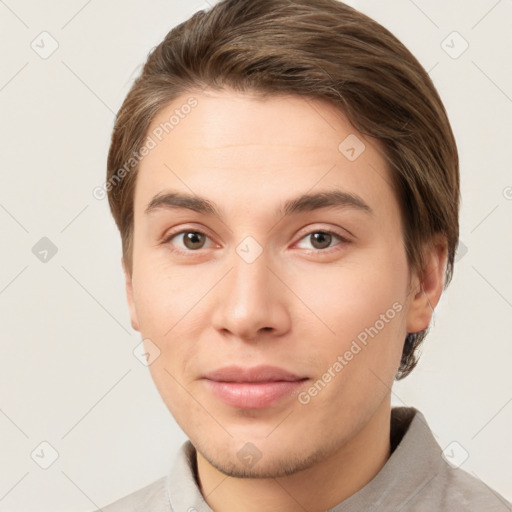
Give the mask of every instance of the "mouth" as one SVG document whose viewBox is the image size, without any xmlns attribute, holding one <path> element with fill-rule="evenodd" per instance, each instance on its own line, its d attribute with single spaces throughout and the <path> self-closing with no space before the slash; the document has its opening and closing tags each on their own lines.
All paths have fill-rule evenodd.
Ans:
<svg viewBox="0 0 512 512">
<path fill-rule="evenodd" d="M 203 378 L 210 392 L 226 404 L 234 407 L 246 409 L 261 409 L 295 394 L 298 388 L 302 386 L 308 377 L 297 375 L 279 367 L 271 366 L 258 366 L 250 368 L 245 368 L 237 366 L 228 366 L 206 374 Z"/>
</svg>

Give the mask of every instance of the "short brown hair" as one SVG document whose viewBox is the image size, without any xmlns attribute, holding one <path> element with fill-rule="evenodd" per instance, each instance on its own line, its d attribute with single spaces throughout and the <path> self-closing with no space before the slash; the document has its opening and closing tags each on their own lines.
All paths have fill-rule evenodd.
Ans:
<svg viewBox="0 0 512 512">
<path fill-rule="evenodd" d="M 357 130 L 380 141 L 391 170 L 394 190 L 400 206 L 409 268 L 423 268 L 423 249 L 439 232 L 447 238 L 447 261 L 445 287 L 451 279 L 458 237 L 459 187 L 459 167 L 456 143 L 442 102 L 427 72 L 398 39 L 371 18 L 336 0 L 223 0 L 208 10 L 196 12 L 191 18 L 172 29 L 161 43 L 151 51 L 140 75 L 136 80 L 119 110 L 113 131 L 107 165 L 107 187 L 109 204 L 122 238 L 123 259 L 128 272 L 132 272 L 133 203 L 138 164 L 137 155 L 156 114 L 179 96 L 196 90 L 230 88 L 237 91 L 268 95 L 295 95 L 327 101 L 342 111 Z M 426 335 L 426 330 L 407 334 L 397 380 L 406 377 L 417 363 L 416 350 Z"/>
</svg>

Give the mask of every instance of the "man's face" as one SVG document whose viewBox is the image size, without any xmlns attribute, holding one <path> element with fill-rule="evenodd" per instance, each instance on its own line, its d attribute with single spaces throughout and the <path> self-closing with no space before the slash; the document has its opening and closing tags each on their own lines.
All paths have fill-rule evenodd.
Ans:
<svg viewBox="0 0 512 512">
<path fill-rule="evenodd" d="M 147 133 L 158 143 L 141 162 L 134 199 L 133 275 L 126 278 L 133 327 L 140 331 L 151 353 L 155 344 L 161 352 L 149 369 L 166 406 L 202 456 L 218 469 L 234 476 L 279 476 L 307 467 L 344 446 L 359 433 L 383 407 L 389 407 L 389 390 L 399 364 L 404 339 L 412 324 L 410 281 L 399 211 L 386 163 L 377 144 L 358 133 L 341 114 L 325 103 L 291 96 L 263 100 L 229 91 L 183 95 L 158 114 Z M 338 206 L 283 209 L 286 202 L 302 195 L 339 192 Z M 152 201 L 173 192 L 207 199 L 222 216 L 171 205 L 171 199 Z M 157 128 L 170 119 L 176 109 L 185 112 L 167 135 Z M 197 107 L 180 110 L 190 96 L 197 98 Z M 266 373 L 255 367 L 275 367 Z M 238 370 L 219 372 L 234 365 Z"/>
</svg>

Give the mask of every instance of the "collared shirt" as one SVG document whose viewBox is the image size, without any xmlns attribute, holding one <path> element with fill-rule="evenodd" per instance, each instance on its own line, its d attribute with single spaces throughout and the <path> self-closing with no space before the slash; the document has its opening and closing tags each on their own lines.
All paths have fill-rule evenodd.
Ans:
<svg viewBox="0 0 512 512">
<path fill-rule="evenodd" d="M 375 477 L 357 492 L 332 508 L 327 512 L 444 512 L 512 512 L 512 504 L 472 475 L 448 463 L 446 459 L 455 458 L 453 451 L 463 449 L 459 445 L 447 450 L 444 455 L 424 417 L 419 411 L 411 407 L 394 407 L 391 412 L 391 456 Z M 170 473 L 149 485 L 103 508 L 102 512 L 213 512 L 202 496 L 197 480 L 196 453 L 191 441 L 186 441 L 181 447 L 174 461 Z"/>
</svg>

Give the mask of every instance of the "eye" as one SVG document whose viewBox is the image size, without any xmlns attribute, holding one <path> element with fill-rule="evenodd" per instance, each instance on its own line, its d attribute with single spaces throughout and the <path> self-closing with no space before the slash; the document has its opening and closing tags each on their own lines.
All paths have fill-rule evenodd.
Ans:
<svg viewBox="0 0 512 512">
<path fill-rule="evenodd" d="M 317 231 L 312 231 L 300 239 L 302 240 L 309 240 L 314 250 L 323 251 L 332 247 L 331 243 L 336 239 L 342 242 L 348 242 L 348 240 L 340 235 L 334 232 L 326 230 L 315 230 Z M 311 249 L 308 247 L 298 247 L 305 249 Z"/>
<path fill-rule="evenodd" d="M 211 239 L 206 234 L 201 231 L 195 230 L 182 230 L 182 231 L 169 234 L 163 241 L 163 243 L 172 245 L 175 252 L 182 253 L 186 253 L 197 252 L 202 249 L 206 248 L 206 242 Z M 308 233 L 300 239 L 298 246 L 302 249 L 311 250 L 312 245 L 313 251 L 330 252 L 326 250 L 339 245 L 350 242 L 346 238 L 332 231 L 326 230 L 316 230 Z M 301 246 L 302 241 L 309 239 L 310 247 Z M 333 244 L 337 239 L 341 243 Z"/>
<path fill-rule="evenodd" d="M 204 233 L 200 231 L 194 230 L 184 230 L 177 233 L 172 233 L 164 239 L 164 243 L 171 243 L 176 246 L 177 245 L 176 251 L 180 252 L 193 252 L 204 248 L 206 241 L 209 237 Z M 181 246 L 175 242 L 172 242 L 174 239 L 181 240 Z"/>
</svg>

